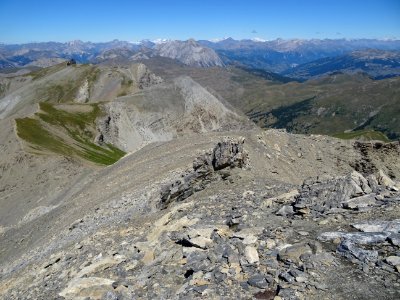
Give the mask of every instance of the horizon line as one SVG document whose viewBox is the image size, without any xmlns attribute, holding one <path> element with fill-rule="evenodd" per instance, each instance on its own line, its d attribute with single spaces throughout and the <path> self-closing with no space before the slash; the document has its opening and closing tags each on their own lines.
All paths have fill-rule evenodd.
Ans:
<svg viewBox="0 0 400 300">
<path fill-rule="evenodd" d="M 75 42 L 90 43 L 94 44 L 116 42 L 114 41 L 122 42 L 126 42 L 132 44 L 139 44 L 143 42 L 149 41 L 155 43 L 164 43 L 170 41 L 186 41 L 190 40 L 201 41 L 208 41 L 213 43 L 217 43 L 226 40 L 230 39 L 236 41 L 251 41 L 260 43 L 264 43 L 276 41 L 280 40 L 285 41 L 293 41 L 297 40 L 308 41 L 318 40 L 322 41 L 327 40 L 341 40 L 350 41 L 365 40 L 388 41 L 400 41 L 400 38 L 396 37 L 386 38 L 367 38 L 363 37 L 357 38 L 296 38 L 284 38 L 266 39 L 259 37 L 251 37 L 238 39 L 231 37 L 224 37 L 222 38 L 200 39 L 191 38 L 185 39 L 179 39 L 159 38 L 151 39 L 147 38 L 135 41 L 131 41 L 117 38 L 109 40 L 101 41 L 94 41 L 78 39 L 74 39 L 66 41 L 58 41 L 54 40 L 40 41 L 18 42 L 11 43 L 0 41 L 0 45 L 18 45 L 40 43 L 58 43 L 62 44 Z"/>
</svg>

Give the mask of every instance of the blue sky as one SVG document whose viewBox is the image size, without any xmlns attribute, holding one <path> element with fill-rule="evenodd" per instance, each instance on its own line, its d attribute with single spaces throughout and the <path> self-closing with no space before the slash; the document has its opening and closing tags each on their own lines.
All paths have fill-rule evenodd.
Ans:
<svg viewBox="0 0 400 300">
<path fill-rule="evenodd" d="M 161 1 L 126 1 L 120 0 L 106 1 L 76 0 L 64 1 L 54 0 L 50 1 L 40 0 L 33 1 L 9 0 L 0 0 L 0 43 L 19 43 L 37 41 L 68 41 L 77 39 L 96 42 L 117 39 L 131 41 L 160 38 L 177 39 L 209 39 L 227 37 L 232 37 L 237 39 L 258 37 L 270 40 L 280 38 L 400 38 L 400 0 L 302 0 L 253 1 L 249 0 L 211 1 L 207 0 L 195 1 L 177 1 L 173 0 Z"/>
</svg>

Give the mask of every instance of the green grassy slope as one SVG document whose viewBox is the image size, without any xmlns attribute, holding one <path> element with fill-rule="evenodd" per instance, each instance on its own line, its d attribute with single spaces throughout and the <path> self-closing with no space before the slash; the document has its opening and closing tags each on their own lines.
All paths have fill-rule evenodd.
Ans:
<svg viewBox="0 0 400 300">
<path fill-rule="evenodd" d="M 30 118 L 15 119 L 16 123 L 17 135 L 27 143 L 33 151 L 38 153 L 51 152 L 65 156 L 83 159 L 102 165 L 108 165 L 112 164 L 126 154 L 126 153 L 111 145 L 99 146 L 93 142 L 95 131 L 95 120 L 101 114 L 101 110 L 98 104 L 86 105 L 80 105 L 74 104 L 74 112 L 58 109 L 53 104 L 47 103 L 40 103 L 40 111 Z"/>
<path fill-rule="evenodd" d="M 380 132 L 372 130 L 362 130 L 358 131 L 348 132 L 335 134 L 332 136 L 342 139 L 357 139 L 367 141 L 375 140 L 379 140 L 385 142 L 390 142 L 390 140 L 387 136 Z"/>
<path fill-rule="evenodd" d="M 400 78 L 393 78 L 375 81 L 363 75 L 346 75 L 342 74 L 302 83 L 295 82 L 285 83 L 279 83 L 258 79 L 254 80 L 249 76 L 233 76 L 232 80 L 239 82 L 242 87 L 241 101 L 236 100 L 235 105 L 245 112 L 255 122 L 261 127 L 270 128 L 285 128 L 292 132 L 303 133 L 331 134 L 352 130 L 363 130 L 368 129 L 382 132 L 392 139 L 400 139 Z"/>
<path fill-rule="evenodd" d="M 132 89 L 133 81 L 122 71 L 115 68 L 90 65 L 79 65 L 67 66 L 63 63 L 47 68 L 37 70 L 22 76 L 31 78 L 29 85 L 23 89 L 15 91 L 17 96 L 24 100 L 15 107 L 15 111 L 26 105 L 39 104 L 39 111 L 30 117 L 16 119 L 16 133 L 25 143 L 30 151 L 38 154 L 53 153 L 95 163 L 101 165 L 110 165 L 120 159 L 126 153 L 110 144 L 99 145 L 94 142 L 96 134 L 96 119 L 102 116 L 101 102 L 111 100 L 114 94 L 128 93 Z M 80 104 L 75 102 L 79 91 L 82 86 L 87 86 L 88 98 L 93 104 Z M 103 88 L 106 98 L 99 97 L 95 100 L 91 99 L 91 93 Z M 3 84 L 0 88 L 0 94 L 3 88 Z"/>
<path fill-rule="evenodd" d="M 51 78 L 51 75 L 66 68 L 72 69 L 74 71 L 69 74 L 56 80 L 50 80 L 36 89 L 35 94 L 35 98 L 40 100 L 41 102 L 62 103 L 67 103 L 73 100 L 76 96 L 79 89 L 86 80 L 88 81 L 89 89 L 91 88 L 99 74 L 100 70 L 96 66 L 90 65 L 77 65 L 65 67 L 65 64 L 61 64 L 52 67 L 43 69 L 37 72 L 31 73 L 28 75 L 33 76 L 33 81 L 43 77 Z"/>
</svg>

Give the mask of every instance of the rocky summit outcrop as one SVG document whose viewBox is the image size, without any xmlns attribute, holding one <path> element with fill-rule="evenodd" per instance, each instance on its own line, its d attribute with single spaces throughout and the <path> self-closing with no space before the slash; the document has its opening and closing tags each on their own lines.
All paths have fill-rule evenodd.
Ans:
<svg viewBox="0 0 400 300">
<path fill-rule="evenodd" d="M 242 168 L 247 165 L 248 155 L 243 148 L 244 141 L 244 137 L 234 138 L 225 137 L 222 141 L 217 144 L 212 150 L 208 151 L 195 159 L 192 169 L 187 171 L 179 176 L 179 178 L 163 186 L 160 193 L 161 200 L 157 207 L 165 208 L 172 202 L 185 200 L 196 192 L 203 190 L 210 183 L 221 178 L 226 179 L 230 176 L 229 168 L 237 167 Z"/>
<path fill-rule="evenodd" d="M 138 64 L 136 71 L 135 77 L 138 84 L 139 89 L 141 89 L 162 83 L 164 80 L 160 77 L 151 72 L 150 71 L 144 64 Z"/>
</svg>

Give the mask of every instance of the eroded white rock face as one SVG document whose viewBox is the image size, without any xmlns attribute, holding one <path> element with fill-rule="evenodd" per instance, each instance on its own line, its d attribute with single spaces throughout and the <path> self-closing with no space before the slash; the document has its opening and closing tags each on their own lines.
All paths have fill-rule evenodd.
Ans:
<svg viewBox="0 0 400 300">
<path fill-rule="evenodd" d="M 195 110 L 200 108 L 214 113 L 216 115 L 222 115 L 227 112 L 226 107 L 217 99 L 210 93 L 199 84 L 187 76 L 181 76 L 174 80 L 175 85 L 179 88 L 185 102 L 185 112 L 188 114 L 192 113 Z"/>
<path fill-rule="evenodd" d="M 109 279 L 104 278 L 93 277 L 89 277 L 85 278 L 78 278 L 70 282 L 66 288 L 58 294 L 68 300 L 87 299 L 88 296 L 94 299 L 100 299 L 103 294 L 109 289 L 110 289 L 114 281 Z"/>
<path fill-rule="evenodd" d="M 107 112 L 106 116 L 98 121 L 98 130 L 100 134 L 96 139 L 99 142 L 110 143 L 125 151 L 133 151 L 137 150 L 151 142 L 162 141 L 167 141 L 172 139 L 176 135 L 174 131 L 167 127 L 157 126 L 156 123 L 159 122 L 161 126 L 164 121 L 160 119 L 162 116 L 156 112 L 145 112 L 141 111 L 136 107 L 123 102 L 114 102 L 104 106 Z"/>
<path fill-rule="evenodd" d="M 183 76 L 175 79 L 173 84 L 162 83 L 154 85 L 139 92 L 119 98 L 105 105 L 106 116 L 99 120 L 97 125 L 99 133 L 96 141 L 112 144 L 128 152 L 137 150 L 150 142 L 168 141 L 180 135 L 241 128 L 253 126 L 246 120 L 224 106 L 224 104 L 204 88 L 189 77 Z M 136 77 L 152 81 L 145 65 L 138 65 Z"/>
<path fill-rule="evenodd" d="M 21 100 L 21 99 L 20 95 L 16 95 L 12 94 L 10 95 L 9 95 L 0 100 L 0 119 L 2 119 L 7 116 L 7 115 Z"/>
<path fill-rule="evenodd" d="M 392 189 L 398 191 L 400 187 L 396 185 L 396 183 L 388 176 L 381 170 L 379 170 L 377 176 L 378 183 L 386 187 L 387 188 Z"/>
<path fill-rule="evenodd" d="M 85 79 L 85 80 L 81 87 L 79 88 L 75 101 L 79 103 L 86 103 L 89 99 L 89 83 L 87 79 Z"/>
<path fill-rule="evenodd" d="M 243 124 L 243 120 L 235 113 L 230 110 L 218 99 L 190 77 L 186 76 L 182 76 L 174 79 L 174 85 L 178 88 L 183 100 L 184 110 L 184 114 L 177 124 L 178 130 L 198 132 L 198 133 L 231 128 L 236 127 L 241 123 Z"/>
</svg>

